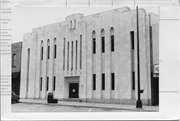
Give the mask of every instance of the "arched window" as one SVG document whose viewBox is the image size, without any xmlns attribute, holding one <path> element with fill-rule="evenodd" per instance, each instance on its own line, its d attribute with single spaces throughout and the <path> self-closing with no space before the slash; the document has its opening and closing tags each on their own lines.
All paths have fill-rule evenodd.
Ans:
<svg viewBox="0 0 180 121">
<path fill-rule="evenodd" d="M 54 38 L 54 57 L 55 59 L 57 54 L 56 53 L 57 48 L 56 39 L 57 38 Z"/>
<path fill-rule="evenodd" d="M 16 64 L 17 56 L 18 55 L 14 54 L 12 56 L 12 67 L 16 67 Z"/>
<path fill-rule="evenodd" d="M 72 21 L 70 21 L 70 29 L 72 29 Z"/>
<path fill-rule="evenodd" d="M 112 53 L 114 50 L 114 29 L 115 28 L 111 27 L 110 32 L 110 36 L 111 48 Z"/>
<path fill-rule="evenodd" d="M 103 28 L 101 31 L 101 43 L 102 53 L 106 52 L 105 51 L 105 30 Z"/>
<path fill-rule="evenodd" d="M 93 54 L 97 53 L 96 52 L 96 32 L 94 30 L 92 33 L 92 41 L 93 49 L 92 47 L 93 51 Z"/>
<path fill-rule="evenodd" d="M 47 59 L 51 58 L 50 57 L 50 40 L 48 38 L 47 43 L 48 48 L 46 49 L 48 49 L 47 54 Z"/>
<path fill-rule="evenodd" d="M 76 20 L 74 20 L 74 30 L 76 27 Z"/>
<path fill-rule="evenodd" d="M 43 60 L 43 39 L 41 42 L 41 60 Z"/>
</svg>

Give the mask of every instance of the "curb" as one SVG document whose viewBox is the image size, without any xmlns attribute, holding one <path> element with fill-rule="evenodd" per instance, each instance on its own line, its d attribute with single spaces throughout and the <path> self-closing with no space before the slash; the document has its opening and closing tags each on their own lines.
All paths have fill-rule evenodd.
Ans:
<svg viewBox="0 0 180 121">
<path fill-rule="evenodd" d="M 47 103 L 33 102 L 27 102 L 19 101 L 19 103 L 22 103 L 35 104 L 50 105 L 57 105 L 62 106 L 77 107 L 92 108 L 99 108 L 104 109 L 108 110 L 106 109 L 119 110 L 126 110 L 130 111 L 145 112 L 158 112 L 158 110 L 152 110 L 138 109 L 133 109 L 119 108 L 107 107 L 93 106 L 89 106 L 75 105 L 64 104 L 60 104 L 59 102 L 55 104 L 51 103 Z"/>
</svg>

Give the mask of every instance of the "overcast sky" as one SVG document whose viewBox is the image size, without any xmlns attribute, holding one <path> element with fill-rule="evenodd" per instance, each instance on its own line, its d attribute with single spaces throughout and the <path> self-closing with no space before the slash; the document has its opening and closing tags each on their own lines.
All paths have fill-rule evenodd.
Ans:
<svg viewBox="0 0 180 121">
<path fill-rule="evenodd" d="M 38 27 L 46 25 L 60 22 L 65 21 L 66 16 L 73 15 L 71 14 L 81 13 L 85 16 L 89 15 L 106 11 L 114 9 L 123 7 L 124 6 L 106 7 L 108 6 L 104 7 L 97 6 L 95 7 L 14 7 L 12 10 L 12 43 L 18 42 L 23 40 L 23 36 L 25 33 L 29 33 L 32 32 L 32 29 Z M 143 8 L 148 12 L 146 13 L 152 12 L 158 15 L 159 9 L 159 7 L 157 6 L 141 6 L 138 8 Z M 129 8 L 131 9 L 131 10 L 136 8 L 132 6 Z"/>
</svg>

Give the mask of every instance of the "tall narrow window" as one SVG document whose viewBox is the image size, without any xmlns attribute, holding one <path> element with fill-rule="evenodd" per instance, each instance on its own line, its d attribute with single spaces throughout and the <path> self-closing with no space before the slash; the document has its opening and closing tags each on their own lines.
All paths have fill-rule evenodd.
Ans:
<svg viewBox="0 0 180 121">
<path fill-rule="evenodd" d="M 105 51 L 105 32 L 103 28 L 101 31 L 101 45 L 102 53 L 106 52 Z"/>
<path fill-rule="evenodd" d="M 111 90 L 115 90 L 115 74 L 113 73 L 111 73 Z"/>
<path fill-rule="evenodd" d="M 112 26 L 110 30 L 111 43 L 111 50 L 113 53 L 114 49 L 114 28 Z"/>
<path fill-rule="evenodd" d="M 43 47 L 41 47 L 41 60 L 43 60 Z"/>
<path fill-rule="evenodd" d="M 49 77 L 47 77 L 47 82 L 46 87 L 46 91 L 48 91 L 49 83 Z"/>
<path fill-rule="evenodd" d="M 18 55 L 14 54 L 12 56 L 12 67 L 16 67 L 16 64 L 17 56 Z"/>
<path fill-rule="evenodd" d="M 50 46 L 48 46 L 48 60 L 50 56 Z"/>
<path fill-rule="evenodd" d="M 40 91 L 42 91 L 42 76 L 40 79 Z"/>
<path fill-rule="evenodd" d="M 28 47 L 28 51 L 27 64 L 27 86 L 26 84 L 27 88 L 27 92 L 28 91 L 29 83 L 29 73 L 30 61 L 30 49 Z"/>
<path fill-rule="evenodd" d="M 72 40 L 71 52 L 71 70 L 73 70 L 73 42 Z"/>
<path fill-rule="evenodd" d="M 70 29 L 72 29 L 72 21 L 70 21 Z"/>
<path fill-rule="evenodd" d="M 54 77 L 53 82 L 53 91 L 55 91 L 56 79 L 55 75 Z"/>
<path fill-rule="evenodd" d="M 82 35 L 80 35 L 80 69 L 82 69 Z"/>
<path fill-rule="evenodd" d="M 152 35 L 152 26 L 150 26 L 149 30 L 150 28 L 150 58 L 153 59 L 153 49 L 152 42 L 153 44 Z M 153 65 L 153 61 L 151 61 L 151 65 Z"/>
<path fill-rule="evenodd" d="M 135 72 L 133 70 L 132 75 L 132 89 L 135 90 Z"/>
<path fill-rule="evenodd" d="M 134 65 L 134 31 L 131 31 L 130 34 L 131 42 L 132 56 L 132 89 L 135 90 L 135 78 Z"/>
<path fill-rule="evenodd" d="M 56 53 L 57 47 L 56 42 L 56 38 L 54 38 L 54 58 L 56 58 Z"/>
<path fill-rule="evenodd" d="M 76 55 L 75 64 L 76 64 L 75 67 L 77 71 L 77 53 L 78 45 L 78 41 L 76 39 Z"/>
<path fill-rule="evenodd" d="M 96 52 L 96 38 L 93 38 L 93 54 L 97 53 Z"/>
<path fill-rule="evenodd" d="M 64 37 L 64 41 L 63 52 L 63 72 L 65 69 L 65 44 L 66 42 Z"/>
<path fill-rule="evenodd" d="M 93 49 L 92 47 L 93 53 L 94 55 L 96 52 L 96 32 L 94 30 L 92 33 L 92 43 Z"/>
<path fill-rule="evenodd" d="M 131 40 L 131 48 L 134 49 L 134 31 L 132 31 L 130 32 Z"/>
<path fill-rule="evenodd" d="M 76 27 L 76 20 L 74 20 L 74 30 Z"/>
<path fill-rule="evenodd" d="M 69 42 L 67 44 L 68 48 L 66 49 L 68 49 L 67 52 L 68 50 L 67 55 L 67 70 L 69 70 Z"/>
<path fill-rule="evenodd" d="M 56 58 L 56 47 L 58 46 L 54 45 L 54 58 Z"/>
<path fill-rule="evenodd" d="M 93 90 L 96 90 L 96 74 L 93 74 Z"/>
<path fill-rule="evenodd" d="M 105 90 L 105 74 L 102 74 L 102 90 Z"/>
<path fill-rule="evenodd" d="M 105 51 L 105 37 L 102 37 L 102 53 L 106 52 Z"/>
</svg>

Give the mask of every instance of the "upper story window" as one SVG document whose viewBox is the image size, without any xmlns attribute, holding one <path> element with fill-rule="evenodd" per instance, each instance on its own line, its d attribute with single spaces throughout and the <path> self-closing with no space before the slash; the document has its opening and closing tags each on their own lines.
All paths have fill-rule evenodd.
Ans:
<svg viewBox="0 0 180 121">
<path fill-rule="evenodd" d="M 41 60 L 43 60 L 43 39 L 41 42 Z"/>
<path fill-rule="evenodd" d="M 72 21 L 70 21 L 70 29 L 72 29 Z"/>
<path fill-rule="evenodd" d="M 94 30 L 92 33 L 92 43 L 93 49 L 92 47 L 93 51 L 93 54 L 97 53 L 96 52 L 96 32 Z"/>
<path fill-rule="evenodd" d="M 76 27 L 76 20 L 74 20 L 74 30 Z"/>
<path fill-rule="evenodd" d="M 56 58 L 57 53 L 57 49 L 56 38 L 54 38 L 54 58 Z"/>
<path fill-rule="evenodd" d="M 134 51 L 134 31 L 132 31 L 130 33 L 131 43 L 131 47 Z"/>
<path fill-rule="evenodd" d="M 47 50 L 48 48 L 47 55 L 47 59 L 51 58 L 50 57 L 50 47 L 49 42 L 50 44 L 49 40 L 49 38 L 47 42 L 48 47 Z"/>
<path fill-rule="evenodd" d="M 16 64 L 17 56 L 18 55 L 14 54 L 12 56 L 12 67 L 16 67 Z"/>
<path fill-rule="evenodd" d="M 106 52 L 105 51 L 105 32 L 103 28 L 101 31 L 101 45 L 102 53 Z"/>
<path fill-rule="evenodd" d="M 114 49 L 114 29 L 115 28 L 111 27 L 110 32 L 110 37 L 111 41 L 110 39 L 111 45 L 111 50 L 113 53 Z"/>
</svg>

